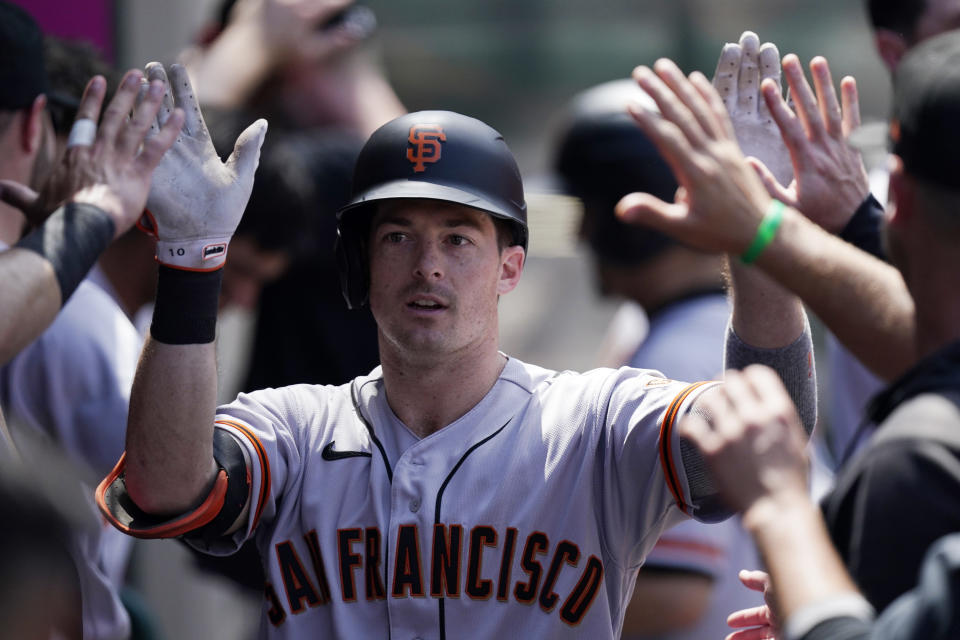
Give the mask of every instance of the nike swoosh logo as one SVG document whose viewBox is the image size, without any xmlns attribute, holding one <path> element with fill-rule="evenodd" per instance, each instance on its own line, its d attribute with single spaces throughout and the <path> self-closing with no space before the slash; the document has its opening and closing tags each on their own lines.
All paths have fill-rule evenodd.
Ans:
<svg viewBox="0 0 960 640">
<path fill-rule="evenodd" d="M 337 460 L 354 457 L 372 457 L 371 452 L 355 451 L 340 451 L 334 450 L 335 441 L 330 441 L 322 450 L 321 455 L 323 459 L 328 461 Z"/>
</svg>

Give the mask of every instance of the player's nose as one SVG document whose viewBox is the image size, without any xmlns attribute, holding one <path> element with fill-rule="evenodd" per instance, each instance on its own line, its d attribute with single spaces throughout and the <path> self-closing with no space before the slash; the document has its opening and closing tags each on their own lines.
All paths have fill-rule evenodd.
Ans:
<svg viewBox="0 0 960 640">
<path fill-rule="evenodd" d="M 414 273 L 417 277 L 425 279 L 437 279 L 443 277 L 442 255 L 438 243 L 431 241 L 419 243 L 415 259 Z"/>
</svg>

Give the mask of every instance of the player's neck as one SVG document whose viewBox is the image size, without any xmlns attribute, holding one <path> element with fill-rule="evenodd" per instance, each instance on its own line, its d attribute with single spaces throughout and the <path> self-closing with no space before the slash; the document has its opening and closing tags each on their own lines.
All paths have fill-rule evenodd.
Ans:
<svg viewBox="0 0 960 640">
<path fill-rule="evenodd" d="M 421 438 L 425 437 L 452 423 L 472 409 L 486 395 L 496 382 L 506 362 L 506 357 L 499 353 L 494 342 L 491 349 L 488 345 L 478 353 L 462 354 L 447 356 L 432 363 L 427 359 L 413 361 L 399 357 L 388 350 L 381 349 L 381 363 L 388 402 L 394 412 L 408 428 Z"/>
</svg>

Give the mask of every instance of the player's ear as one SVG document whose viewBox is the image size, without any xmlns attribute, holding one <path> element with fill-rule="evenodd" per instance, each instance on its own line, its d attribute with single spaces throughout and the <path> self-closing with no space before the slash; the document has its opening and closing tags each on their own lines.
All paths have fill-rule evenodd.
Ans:
<svg viewBox="0 0 960 640">
<path fill-rule="evenodd" d="M 889 71 L 893 72 L 908 49 L 908 44 L 906 38 L 898 32 L 889 29 L 879 28 L 875 30 L 874 36 L 875 46 L 880 57 Z"/>
<path fill-rule="evenodd" d="M 24 153 L 36 154 L 43 140 L 44 118 L 47 97 L 43 94 L 39 94 L 32 103 L 21 111 L 21 117 L 19 121 L 18 137 L 17 142 Z"/>
<path fill-rule="evenodd" d="M 889 154 L 888 159 L 889 178 L 888 189 L 888 205 L 886 209 L 885 224 L 890 225 L 899 225 L 912 213 L 913 185 L 910 179 L 904 172 L 902 159 L 894 154 Z"/>
<path fill-rule="evenodd" d="M 520 245 L 512 245 L 503 249 L 500 256 L 501 263 L 500 276 L 497 289 L 498 294 L 502 295 L 510 292 L 517 286 L 522 272 L 525 259 L 525 251 Z"/>
</svg>

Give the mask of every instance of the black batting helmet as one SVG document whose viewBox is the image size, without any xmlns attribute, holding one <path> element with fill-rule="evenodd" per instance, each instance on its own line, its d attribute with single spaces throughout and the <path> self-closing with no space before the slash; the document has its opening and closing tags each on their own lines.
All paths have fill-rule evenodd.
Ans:
<svg viewBox="0 0 960 640">
<path fill-rule="evenodd" d="M 477 209 L 508 222 L 513 230 L 513 244 L 528 247 L 527 211 L 519 169 L 501 134 L 479 120 L 448 111 L 422 111 L 404 115 L 389 122 L 374 132 L 360 152 L 355 168 L 350 202 L 338 211 L 337 261 L 343 293 L 349 308 L 357 308 L 366 303 L 369 292 L 369 273 L 365 249 L 373 205 L 381 201 L 396 199 L 429 199 L 456 203 Z"/>
<path fill-rule="evenodd" d="M 555 169 L 562 180 L 564 191 L 580 198 L 584 206 L 581 235 L 589 244 L 594 253 L 608 263 L 623 266 L 640 265 L 675 243 L 669 237 L 650 228 L 624 223 L 615 217 L 614 208 L 620 198 L 629 193 L 640 191 L 650 193 L 669 202 L 673 200 L 678 182 L 654 145 L 627 112 L 628 103 L 639 102 L 649 109 L 657 110 L 656 104 L 634 81 L 625 79 L 600 84 L 579 94 L 571 102 L 555 153 Z"/>
</svg>

